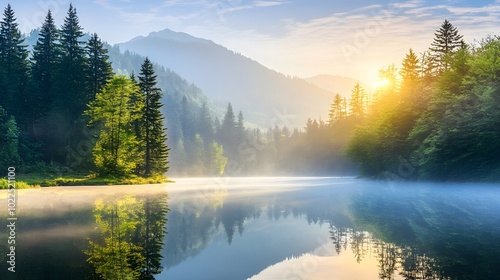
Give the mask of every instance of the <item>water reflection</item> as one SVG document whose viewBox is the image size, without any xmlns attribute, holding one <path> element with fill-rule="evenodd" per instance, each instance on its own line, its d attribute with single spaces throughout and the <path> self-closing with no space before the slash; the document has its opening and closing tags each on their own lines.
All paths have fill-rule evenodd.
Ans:
<svg viewBox="0 0 500 280">
<path fill-rule="evenodd" d="M 140 188 L 132 187 L 96 187 L 86 188 L 72 187 L 35 190 L 19 190 L 18 195 L 18 221 L 16 247 L 16 273 L 6 273 L 4 247 L 7 242 L 0 242 L 0 279 L 83 279 L 155 279 L 154 276 L 161 272 L 161 253 L 166 235 L 167 194 L 163 187 Z M 0 230 L 0 240 L 7 240 L 4 232 Z M 3 221 L 5 213 L 0 211 Z"/>
<path fill-rule="evenodd" d="M 294 280 L 353 279 L 495 279 L 500 272 L 500 191 L 498 186 L 454 184 L 405 184 L 394 186 L 353 179 L 337 178 L 272 178 L 250 179 L 233 179 L 228 184 L 206 187 L 207 179 L 180 180 L 175 184 L 157 188 L 131 187 L 124 188 L 106 187 L 31 190 L 19 193 L 18 274 L 5 276 L 5 242 L 0 242 L 0 279 L 210 279 Z M 5 232 L 0 232 L 0 240 L 6 240 Z"/>
<path fill-rule="evenodd" d="M 295 180 L 287 181 L 291 185 L 284 186 L 283 182 L 270 182 L 255 180 L 237 181 L 217 207 L 209 198 L 205 203 L 185 197 L 177 197 L 175 204 L 180 204 L 182 208 L 173 207 L 170 217 L 174 214 L 183 225 L 170 224 L 172 229 L 181 228 L 187 239 L 193 239 L 173 255 L 166 251 L 167 269 L 158 279 L 194 279 L 182 276 L 187 270 L 186 265 L 209 261 L 203 252 L 209 252 L 222 259 L 231 254 L 231 250 L 240 250 L 246 261 L 228 260 L 233 265 L 240 265 L 233 279 L 244 279 L 255 276 L 289 257 L 309 254 L 324 244 L 314 236 L 307 245 L 305 238 L 290 239 L 290 246 L 279 242 L 297 232 L 300 237 L 314 231 L 317 237 L 323 235 L 325 223 L 329 228 L 329 235 L 334 249 L 327 254 L 336 258 L 353 257 L 359 265 L 355 268 L 346 266 L 345 270 L 366 270 L 368 266 L 366 259 L 376 260 L 377 272 L 375 279 L 495 279 L 500 270 L 497 264 L 500 257 L 500 193 L 498 186 L 454 184 L 402 184 L 398 186 L 348 179 L 311 179 L 304 185 Z M 243 254 L 248 249 L 234 244 L 235 240 L 243 242 L 265 241 L 265 256 Z M 249 230 L 263 226 L 263 217 L 272 222 L 275 231 L 264 236 Z M 292 223 L 295 227 L 290 231 L 279 229 L 282 223 Z M 224 234 L 228 247 L 219 247 L 218 238 Z M 267 266 L 251 265 L 264 257 L 267 261 Z M 175 246 L 176 241 L 169 238 L 172 230 L 167 238 L 167 247 Z M 200 216 L 193 213 L 191 209 L 204 209 L 204 214 Z M 201 269 L 200 275 L 209 275 L 215 271 Z M 302 274 L 299 279 L 323 279 Z M 301 252 L 291 252 L 290 247 L 301 247 Z M 302 227 L 301 220 L 311 225 L 307 228 Z M 214 276 L 209 279 L 229 279 Z M 253 246 L 262 245 L 254 242 Z M 220 251 L 214 252 L 215 246 Z"/>
<path fill-rule="evenodd" d="M 358 227 L 367 228 L 382 240 L 396 244 L 402 248 L 402 256 L 400 261 L 405 279 L 497 279 L 500 272 L 498 265 L 500 257 L 500 190 L 498 185 L 464 184 L 406 184 L 391 188 L 363 185 L 360 195 L 353 197 L 351 211 L 354 215 Z"/>
<path fill-rule="evenodd" d="M 407 246 L 402 247 L 392 243 L 388 243 L 374 237 L 371 233 L 363 231 L 356 231 L 352 229 L 341 228 L 339 229 L 331 225 L 330 228 L 330 237 L 334 245 L 336 251 L 339 255 L 344 251 L 351 249 L 357 263 L 361 263 L 366 257 L 373 257 L 378 263 L 378 267 L 379 271 L 378 276 L 379 279 L 388 280 L 397 279 L 400 275 L 404 279 L 451 279 L 450 277 L 446 277 L 441 274 L 441 269 L 436 263 L 434 259 L 423 254 L 419 254 L 414 248 Z"/>
<path fill-rule="evenodd" d="M 97 240 L 89 240 L 89 248 L 83 252 L 88 256 L 87 262 L 93 266 L 93 279 L 154 279 L 154 275 L 159 274 L 162 270 L 161 262 L 162 257 L 160 253 L 162 248 L 166 230 L 166 215 L 168 211 L 166 194 L 160 194 L 155 197 L 140 197 L 129 195 L 105 199 L 97 199 L 93 212 L 101 237 Z"/>
</svg>

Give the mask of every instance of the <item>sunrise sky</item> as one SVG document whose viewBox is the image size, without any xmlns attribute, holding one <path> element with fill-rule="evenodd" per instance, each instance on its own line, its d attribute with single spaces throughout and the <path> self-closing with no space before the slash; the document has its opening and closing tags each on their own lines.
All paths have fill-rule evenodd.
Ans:
<svg viewBox="0 0 500 280">
<path fill-rule="evenodd" d="M 369 84 L 376 83 L 378 69 L 391 63 L 399 64 L 410 47 L 417 53 L 426 50 L 432 41 L 434 32 L 446 18 L 450 20 L 464 36 L 465 41 L 469 43 L 485 37 L 490 34 L 497 35 L 500 24 L 500 0 L 448 1 L 422 1 L 418 0 L 402 1 L 361 1 L 357 0 L 343 1 L 306 0 L 301 1 L 285 0 L 261 1 L 226 0 L 222 1 L 194 0 L 190 1 L 172 0 L 168 1 L 154 0 L 141 1 L 119 0 L 73 0 L 85 32 L 97 32 L 102 38 L 110 43 L 124 42 L 134 37 L 167 28 L 211 40 L 253 59 L 268 67 L 288 75 L 307 77 L 319 74 L 329 74 L 353 77 Z M 52 10 L 60 26 L 69 6 L 69 0 L 17 0 L 11 2 L 23 32 L 41 25 L 48 8 Z M 1 0 L 2 8 L 10 1 Z"/>
</svg>

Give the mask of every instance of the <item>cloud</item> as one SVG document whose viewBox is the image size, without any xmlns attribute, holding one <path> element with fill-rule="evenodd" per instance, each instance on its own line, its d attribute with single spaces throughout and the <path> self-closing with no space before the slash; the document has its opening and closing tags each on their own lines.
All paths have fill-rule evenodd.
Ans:
<svg viewBox="0 0 500 280">
<path fill-rule="evenodd" d="M 255 7 L 268 7 L 281 5 L 285 3 L 286 2 L 274 1 L 255 1 L 254 4 Z"/>
<path fill-rule="evenodd" d="M 216 4 L 213 8 L 216 13 L 221 21 L 226 21 L 224 16 L 230 13 L 236 12 L 238 11 L 254 9 L 259 8 L 265 8 L 277 6 L 284 4 L 288 2 L 282 1 L 265 1 L 259 0 L 244 4 L 242 0 L 232 0 L 234 1 L 228 0 L 230 1 L 216 1 Z"/>
<path fill-rule="evenodd" d="M 378 69 L 392 63 L 399 64 L 410 47 L 419 54 L 428 49 L 433 39 L 435 30 L 439 28 L 444 19 L 449 19 L 460 30 L 467 42 L 482 38 L 498 29 L 497 21 L 500 15 L 500 3 L 494 3 L 478 7 L 458 6 L 445 3 L 430 4 L 423 1 L 411 0 L 404 2 L 368 5 L 345 12 L 303 20 L 288 18 L 282 21 L 285 26 L 285 33 L 280 36 L 270 38 L 269 42 L 259 41 L 250 52 L 242 52 L 268 65 L 264 60 L 274 56 L 273 63 L 278 71 L 293 75 L 304 76 L 328 72 L 334 74 L 343 74 L 364 80 L 363 76 L 376 75 Z"/>
<path fill-rule="evenodd" d="M 254 9 L 254 20 L 259 22 L 259 9 L 282 6 L 283 11 L 299 9 L 305 5 L 299 1 L 261 0 L 220 0 L 216 1 L 202 0 L 169 0 L 159 1 L 154 5 L 144 3 L 140 5 L 118 0 L 95 0 L 99 5 L 115 10 L 121 17 L 142 27 L 146 26 L 157 29 L 181 27 L 181 31 L 212 40 L 286 74 L 301 76 L 311 76 L 322 73 L 341 74 L 364 80 L 363 76 L 376 75 L 378 69 L 391 63 L 399 64 L 409 48 L 413 48 L 417 54 L 426 50 L 432 41 L 435 30 L 439 28 L 444 19 L 448 19 L 459 29 L 467 42 L 482 38 L 498 29 L 498 18 L 500 18 L 500 0 L 480 6 L 476 5 L 458 4 L 451 1 L 409 0 L 405 1 L 370 1 L 369 4 L 346 11 L 328 13 L 320 8 L 330 6 L 318 4 L 320 0 L 310 0 L 307 7 L 316 7 L 314 12 L 308 14 L 304 13 L 296 17 L 282 13 L 278 13 L 282 18 L 264 19 L 279 25 L 278 32 L 272 34 L 263 28 L 259 31 L 255 30 L 255 24 L 248 23 L 237 27 L 228 15 Z"/>
</svg>

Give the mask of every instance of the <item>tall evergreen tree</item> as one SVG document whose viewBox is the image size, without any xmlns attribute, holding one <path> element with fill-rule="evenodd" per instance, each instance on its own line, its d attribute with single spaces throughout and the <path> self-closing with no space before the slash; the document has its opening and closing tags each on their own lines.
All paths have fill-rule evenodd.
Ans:
<svg viewBox="0 0 500 280">
<path fill-rule="evenodd" d="M 49 10 L 39 33 L 39 38 L 34 47 L 32 59 L 31 76 L 33 88 L 30 90 L 30 94 L 28 100 L 28 107 L 31 113 L 32 124 L 39 118 L 44 116 L 50 108 L 54 99 L 56 67 L 56 63 L 58 58 L 58 49 L 56 43 L 58 39 L 58 31 L 53 19 L 51 11 Z"/>
<path fill-rule="evenodd" d="M 359 117 L 363 117 L 365 114 L 365 102 L 366 97 L 364 89 L 361 87 L 359 83 L 357 83 L 352 90 L 351 98 L 350 103 L 350 109 L 351 115 L 358 118 Z"/>
<path fill-rule="evenodd" d="M 161 102 L 162 93 L 160 88 L 155 87 L 157 83 L 153 65 L 147 57 L 141 67 L 141 71 L 139 75 L 139 83 L 141 91 L 144 95 L 145 101 L 145 105 L 143 111 L 143 138 L 145 155 L 144 158 L 144 176 L 162 175 L 168 171 L 168 155 L 169 149 L 166 144 L 167 139 L 166 130 L 163 123 L 164 118 L 160 110 L 163 105 Z"/>
<path fill-rule="evenodd" d="M 57 79 L 58 83 L 58 103 L 60 109 L 64 109 L 67 116 L 70 117 L 70 121 L 76 120 L 81 114 L 92 97 L 86 85 L 87 61 L 85 54 L 84 42 L 80 40 L 84 34 L 79 22 L 76 10 L 71 4 L 61 30 L 60 46 L 61 52 L 61 57 L 59 66 Z"/>
<path fill-rule="evenodd" d="M 402 79 L 402 83 L 401 86 L 402 88 L 406 88 L 414 86 L 417 81 L 419 77 L 419 60 L 411 48 L 402 63 L 402 67 L 400 70 L 400 75 Z"/>
<path fill-rule="evenodd" d="M 198 126 L 197 130 L 202 138 L 204 139 L 207 144 L 209 143 L 213 140 L 214 136 L 214 124 L 207 105 L 206 103 L 203 103 L 199 114 L 197 124 L 198 122 Z"/>
<path fill-rule="evenodd" d="M 194 119 L 193 110 L 191 109 L 186 96 L 183 96 L 182 100 L 181 101 L 180 119 L 182 130 L 183 138 L 186 140 L 193 140 L 196 133 L 196 128 Z"/>
<path fill-rule="evenodd" d="M 342 103 L 343 101 L 341 96 L 337 93 L 334 98 L 333 102 L 331 105 L 329 113 L 329 119 L 328 123 L 331 125 L 336 121 L 342 118 Z"/>
<path fill-rule="evenodd" d="M 431 45 L 430 51 L 432 51 L 434 60 L 437 62 L 441 71 L 449 69 L 448 68 L 449 63 L 445 60 L 446 56 L 451 53 L 458 48 L 464 44 L 462 40 L 463 36 L 459 34 L 457 28 L 454 26 L 446 19 L 441 26 L 435 33 L 435 37 Z"/>
<path fill-rule="evenodd" d="M 238 115 L 238 119 L 236 125 L 236 130 L 239 137 L 244 137 L 245 131 L 244 121 L 244 117 L 242 111 L 240 110 Z"/>
<path fill-rule="evenodd" d="M 236 120 L 232 105 L 230 104 L 232 103 L 228 103 L 227 109 L 222 123 L 221 125 L 221 129 L 223 129 L 227 131 L 234 131 L 234 130 L 236 126 Z"/>
<path fill-rule="evenodd" d="M 421 61 L 420 72 L 421 77 L 422 77 L 424 82 L 429 82 L 433 80 L 435 76 L 437 66 L 436 62 L 433 57 L 431 52 L 429 50 L 422 53 L 420 61 Z"/>
<path fill-rule="evenodd" d="M 4 11 L 3 18 L 0 24 L 0 86 L 1 90 L 0 99 L 0 106 L 4 107 L 8 113 L 15 116 L 18 120 L 23 119 L 23 111 L 26 100 L 25 93 L 25 89 L 27 81 L 27 71 L 28 69 L 26 60 L 28 56 L 27 46 L 22 45 L 24 41 L 21 35 L 12 7 L 8 4 Z"/>
<path fill-rule="evenodd" d="M 113 74 L 111 64 L 109 61 L 108 51 L 105 47 L 103 43 L 96 33 L 91 35 L 86 47 L 86 52 L 88 60 L 88 72 L 87 76 L 89 89 L 91 95 L 95 95 L 96 93 L 100 92 L 105 85 L 107 81 L 111 78 Z"/>
</svg>

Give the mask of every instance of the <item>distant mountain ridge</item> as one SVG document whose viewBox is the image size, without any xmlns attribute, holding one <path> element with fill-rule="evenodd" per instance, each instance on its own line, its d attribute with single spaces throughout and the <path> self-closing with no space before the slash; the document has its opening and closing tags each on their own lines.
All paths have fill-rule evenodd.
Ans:
<svg viewBox="0 0 500 280">
<path fill-rule="evenodd" d="M 151 33 L 147 36 L 140 36 L 119 45 L 121 49 L 131 51 L 148 57 L 161 65 L 174 71 L 188 81 L 195 84 L 212 100 L 222 108 L 230 101 L 236 109 L 243 111 L 247 121 L 256 125 L 263 127 L 278 125 L 286 125 L 294 127 L 302 127 L 308 118 L 326 117 L 329 106 L 334 96 L 333 92 L 323 89 L 314 84 L 303 79 L 289 77 L 270 69 L 251 59 L 234 52 L 209 40 L 197 38 L 185 33 L 166 30 Z"/>
</svg>

